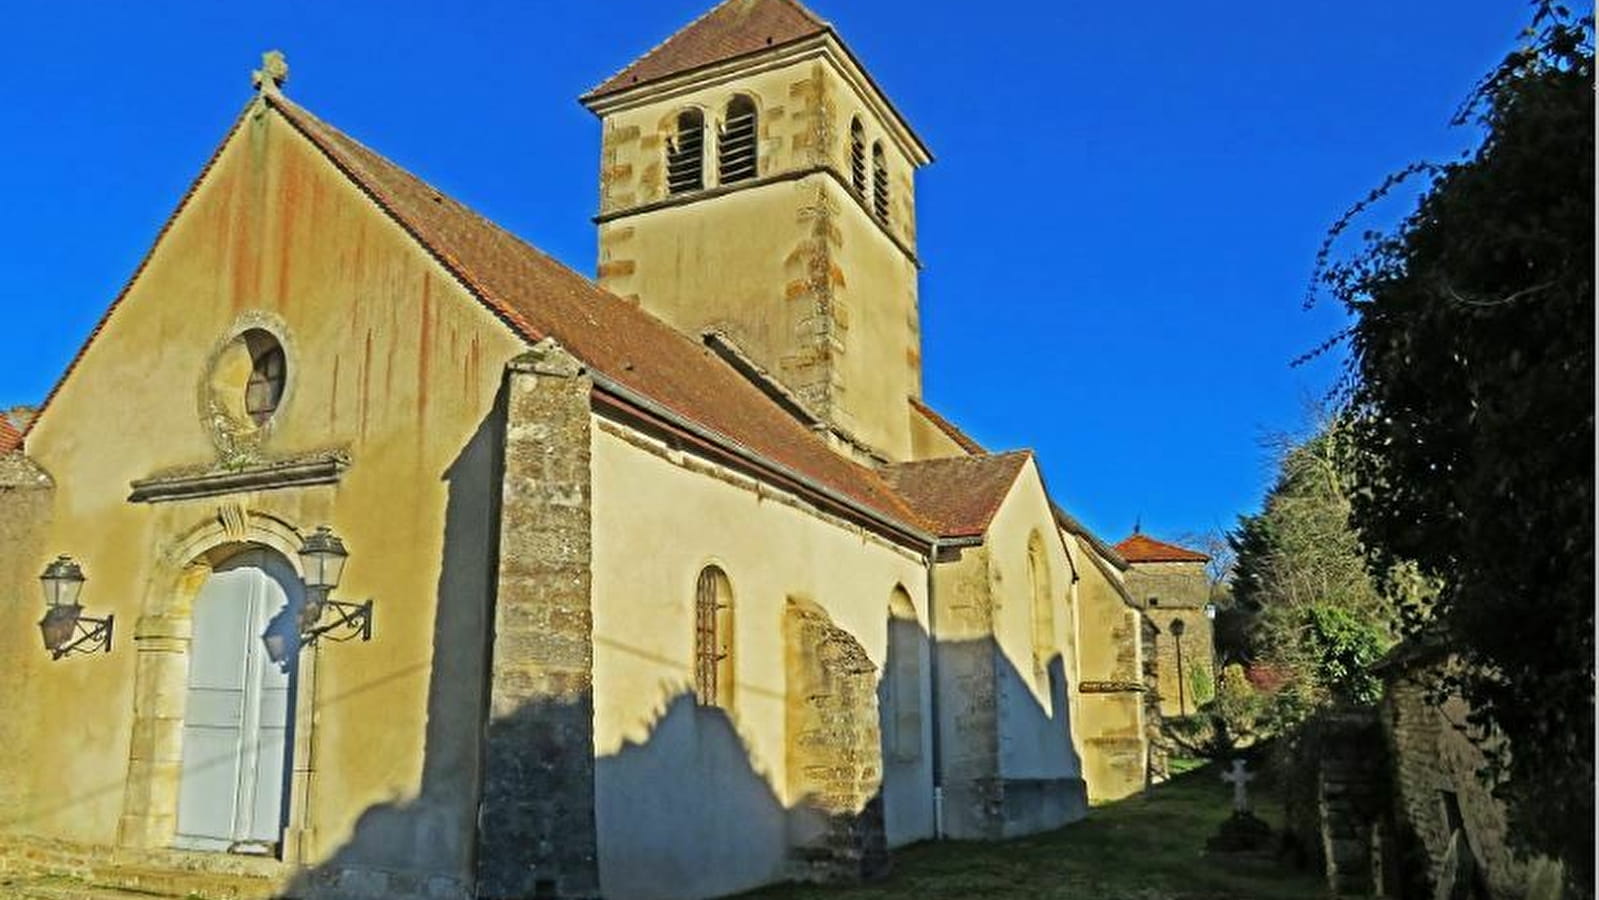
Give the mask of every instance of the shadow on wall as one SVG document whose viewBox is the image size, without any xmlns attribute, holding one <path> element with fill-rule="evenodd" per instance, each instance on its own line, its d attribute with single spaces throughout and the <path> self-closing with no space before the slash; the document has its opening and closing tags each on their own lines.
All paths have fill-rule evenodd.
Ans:
<svg viewBox="0 0 1599 900">
<path fill-rule="evenodd" d="M 469 896 L 478 799 L 481 731 L 486 705 L 485 674 L 491 573 L 495 570 L 500 476 L 498 454 L 503 413 L 497 409 L 484 420 L 442 477 L 447 486 L 443 551 L 435 603 L 433 648 L 421 782 L 418 794 L 408 801 L 372 805 L 361 814 L 349 839 L 320 865 L 303 871 L 285 891 L 291 897 L 326 895 L 380 897 L 409 894 L 432 897 Z M 368 706 L 357 713 L 368 720 L 350 724 L 380 728 L 384 711 Z M 319 781 L 339 777 L 333 770 L 321 769 L 313 774 L 313 798 Z M 420 615 L 422 610 L 402 609 L 403 598 L 393 598 L 392 614 Z M 328 702 L 317 707 L 321 718 L 335 713 Z"/>
</svg>

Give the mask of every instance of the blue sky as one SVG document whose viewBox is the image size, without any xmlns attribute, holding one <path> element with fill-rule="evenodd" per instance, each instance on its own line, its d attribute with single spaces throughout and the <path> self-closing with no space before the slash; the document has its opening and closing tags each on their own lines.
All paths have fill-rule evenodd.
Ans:
<svg viewBox="0 0 1599 900">
<path fill-rule="evenodd" d="M 1510 48 L 1531 7 L 1503 0 L 1304 0 L 1300 2 L 932 4 L 907 0 L 816 0 L 938 157 L 919 177 L 918 204 L 926 399 L 992 448 L 1034 447 L 1056 496 L 1091 527 L 1115 541 L 1137 521 L 1157 536 L 1225 526 L 1257 506 L 1271 473 L 1261 436 L 1300 428 L 1337 373 L 1337 357 L 1293 370 L 1288 362 L 1342 327 L 1335 308 L 1300 309 L 1314 254 L 1328 224 L 1390 171 L 1418 158 L 1451 158 L 1472 144 L 1472 133 L 1446 124 L 1474 81 Z M 9 5 L 6 65 L 0 68 L 0 248 L 0 326 L 6 335 L 0 406 L 39 402 L 150 245 L 160 225 L 250 94 L 249 74 L 266 48 L 284 49 L 292 70 L 287 93 L 319 115 L 583 272 L 593 271 L 599 125 L 573 99 L 708 7 L 708 0 L 617 0 L 603 3 L 207 2 L 57 2 Z"/>
</svg>

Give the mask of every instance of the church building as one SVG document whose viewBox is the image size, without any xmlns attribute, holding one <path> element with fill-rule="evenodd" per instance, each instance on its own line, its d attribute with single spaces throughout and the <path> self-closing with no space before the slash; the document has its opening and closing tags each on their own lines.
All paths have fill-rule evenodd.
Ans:
<svg viewBox="0 0 1599 900">
<path fill-rule="evenodd" d="M 70 366 L 38 408 L 0 426 L 0 871 L 25 867 L 196 897 L 461 898 L 701 898 L 784 880 L 854 881 L 886 872 L 896 847 L 932 839 L 998 839 L 1055 828 L 1145 786 L 1149 764 L 1148 599 L 1129 586 L 1130 563 L 1052 500 L 1039 459 L 1029 451 L 989 452 L 924 400 L 915 186 L 932 153 L 832 26 L 792 0 L 726 0 L 581 97 L 602 129 L 596 277 L 579 275 L 289 99 L 283 57 L 268 53 L 250 99 Z"/>
</svg>

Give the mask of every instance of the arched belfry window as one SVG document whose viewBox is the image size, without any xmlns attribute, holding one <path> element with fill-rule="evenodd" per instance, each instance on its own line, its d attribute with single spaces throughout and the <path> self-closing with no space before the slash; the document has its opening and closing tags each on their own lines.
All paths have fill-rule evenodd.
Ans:
<svg viewBox="0 0 1599 900">
<path fill-rule="evenodd" d="M 734 694 L 733 597 L 731 585 L 725 573 L 717 566 L 708 566 L 700 572 L 696 588 L 695 621 L 695 688 L 699 705 L 731 709 Z"/>
<path fill-rule="evenodd" d="M 865 197 L 867 192 L 867 166 L 864 128 L 859 118 L 853 116 L 850 127 L 849 160 L 852 186 L 859 196 Z"/>
<path fill-rule="evenodd" d="M 667 140 L 667 185 L 669 194 L 676 194 L 704 189 L 704 150 L 705 138 L 704 115 L 699 109 L 686 109 L 678 114 L 675 133 Z"/>
<path fill-rule="evenodd" d="M 718 176 L 720 185 L 755 178 L 757 173 L 758 116 L 754 101 L 746 95 L 735 95 L 727 105 L 718 143 Z"/>
<path fill-rule="evenodd" d="M 881 140 L 873 143 L 872 151 L 873 177 L 872 208 L 879 221 L 887 223 L 889 214 L 889 177 L 886 164 L 886 157 Z"/>
</svg>

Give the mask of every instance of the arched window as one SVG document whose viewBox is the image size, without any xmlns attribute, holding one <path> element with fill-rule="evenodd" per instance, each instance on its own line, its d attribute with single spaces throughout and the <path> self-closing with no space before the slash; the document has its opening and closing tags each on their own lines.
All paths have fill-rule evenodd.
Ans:
<svg viewBox="0 0 1599 900">
<path fill-rule="evenodd" d="M 885 746 L 890 759 L 903 762 L 921 759 L 923 742 L 922 707 L 922 656 L 925 640 L 911 597 L 903 586 L 896 586 L 890 597 L 889 614 L 888 654 L 885 667 L 888 680 L 884 694 L 888 707 L 885 723 Z"/>
<path fill-rule="evenodd" d="M 265 424 L 277 410 L 284 391 L 286 380 L 286 364 L 284 350 L 270 335 L 258 330 L 253 330 L 244 334 L 252 356 L 251 372 L 246 386 L 245 399 L 246 412 L 257 425 Z"/>
<path fill-rule="evenodd" d="M 858 195 L 865 198 L 867 190 L 867 167 L 864 129 L 859 118 L 855 117 L 851 120 L 850 131 L 849 158 L 851 177 L 851 183 Z"/>
<path fill-rule="evenodd" d="M 678 114 L 675 133 L 667 142 L 667 185 L 669 194 L 675 194 L 704 189 L 704 115 L 699 109 L 686 109 Z"/>
<path fill-rule="evenodd" d="M 757 174 L 758 117 L 756 107 L 752 99 L 744 95 L 735 95 L 727 104 L 723 126 L 720 132 L 718 146 L 718 175 L 720 184 L 727 184 L 754 178 Z"/>
<path fill-rule="evenodd" d="M 700 705 L 731 709 L 734 690 L 734 659 L 733 648 L 734 630 L 732 589 L 726 574 L 717 566 L 707 566 L 699 575 L 696 589 L 695 682 L 696 695 Z"/>
<path fill-rule="evenodd" d="M 1042 538 L 1035 530 L 1029 540 L 1027 552 L 1028 575 L 1031 597 L 1035 659 L 1041 666 L 1045 665 L 1054 654 L 1055 645 L 1054 612 L 1048 562 Z"/>
<path fill-rule="evenodd" d="M 873 170 L 873 192 L 872 201 L 874 214 L 882 223 L 887 223 L 889 215 L 889 176 L 887 170 L 885 153 L 881 141 L 873 142 L 872 152 Z"/>
</svg>

